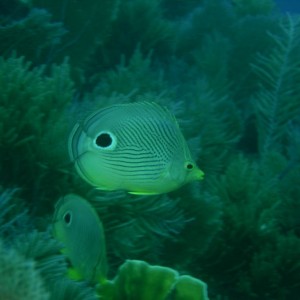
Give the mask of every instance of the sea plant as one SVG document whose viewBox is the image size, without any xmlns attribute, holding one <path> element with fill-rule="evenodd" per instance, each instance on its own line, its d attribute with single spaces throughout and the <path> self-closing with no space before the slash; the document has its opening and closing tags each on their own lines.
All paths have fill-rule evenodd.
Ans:
<svg viewBox="0 0 300 300">
<path fill-rule="evenodd" d="M 7 248 L 1 240 L 0 243 L 0 270 L 1 274 L 0 279 L 0 298 L 8 300 L 49 300 L 49 294 L 46 288 L 42 278 L 36 268 L 34 261 L 26 259 L 20 254 L 15 250 L 11 248 Z"/>
<path fill-rule="evenodd" d="M 108 300 L 131 299 L 150 300 L 154 299 L 163 300 L 171 299 L 178 300 L 208 300 L 206 284 L 200 280 L 187 275 L 179 275 L 178 272 L 170 268 L 159 266 L 152 266 L 144 261 L 132 260 L 127 260 L 119 269 L 117 274 L 114 279 L 98 287 L 98 292 L 101 298 Z"/>
<path fill-rule="evenodd" d="M 17 53 L 20 56 L 24 56 L 35 65 L 43 63 L 47 63 L 51 54 L 51 49 L 59 46 L 61 39 L 66 32 L 61 23 L 52 21 L 50 13 L 43 9 L 31 8 L 20 1 L 14 1 L 9 9 L 4 5 L 7 9 L 1 9 L 0 18 L 0 54 L 8 59 L 13 53 Z"/>
<path fill-rule="evenodd" d="M 19 189 L 15 188 L 11 189 L 5 189 L 0 186 L 0 238 L 4 239 L 5 238 L 10 239 L 16 234 L 23 231 L 32 229 L 28 216 L 28 212 L 22 200 L 18 198 Z M 20 231 L 21 224 L 23 225 Z"/>
<path fill-rule="evenodd" d="M 86 61 L 88 56 L 93 52 L 95 46 L 99 43 L 103 43 L 109 34 L 112 21 L 113 21 L 117 14 L 120 0 L 107 0 L 97 1 L 89 0 L 84 2 L 76 1 L 70 1 L 66 0 L 62 1 L 42 0 L 32 0 L 30 4 L 34 7 L 46 9 L 51 14 L 54 21 L 63 24 L 64 29 L 68 32 L 63 36 L 61 43 L 58 47 L 53 44 L 51 50 L 49 53 L 48 62 L 60 62 L 68 55 L 73 66 L 82 67 Z"/>
<path fill-rule="evenodd" d="M 260 77 L 260 84 L 258 92 L 253 100 L 253 104 L 255 112 L 259 151 L 262 156 L 269 151 L 274 148 L 281 151 L 280 147 L 284 144 L 288 128 L 288 124 L 298 116 L 300 111 L 299 96 L 300 63 L 298 57 L 300 46 L 300 19 L 289 16 L 281 20 L 280 33 L 271 36 L 273 40 L 274 44 L 273 50 L 269 54 L 263 55 L 258 54 L 256 62 L 252 64 L 253 71 Z"/>
<path fill-rule="evenodd" d="M 166 195 L 162 197 L 154 196 L 150 197 L 142 196 L 131 196 L 123 192 L 115 192 L 108 194 L 96 192 L 91 198 L 92 202 L 99 214 L 105 229 L 108 252 L 110 257 L 111 266 L 110 271 L 112 271 L 127 258 L 143 258 L 158 263 L 164 241 L 175 239 L 183 229 L 188 221 L 183 212 L 177 205 L 179 199 L 172 199 Z"/>
<path fill-rule="evenodd" d="M 26 193 L 28 199 L 38 205 L 42 203 L 41 199 L 37 199 L 37 192 L 42 185 L 42 181 L 51 182 L 50 178 L 55 174 L 63 178 L 67 176 L 60 171 L 66 164 L 66 152 L 64 147 L 67 136 L 70 120 L 67 113 L 67 108 L 73 98 L 73 85 L 69 75 L 69 66 L 66 60 L 61 66 L 53 66 L 50 74 L 46 74 L 45 68 L 41 66 L 33 68 L 24 58 L 15 55 L 6 59 L 0 56 L 0 87 L 1 91 L 0 100 L 0 135 L 1 139 L 0 146 L 1 160 L 0 164 L 1 170 L 7 170 L 0 173 L 0 180 L 4 186 L 17 186 L 22 187 L 21 193 Z M 53 190 L 48 184 L 48 191 Z"/>
</svg>

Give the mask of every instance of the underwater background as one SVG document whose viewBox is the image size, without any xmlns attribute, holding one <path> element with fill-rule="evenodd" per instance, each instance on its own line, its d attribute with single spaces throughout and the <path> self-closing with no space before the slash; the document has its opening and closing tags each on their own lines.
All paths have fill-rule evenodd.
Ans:
<svg viewBox="0 0 300 300">
<path fill-rule="evenodd" d="M 84 278 L 76 281 L 66 274 L 70 263 L 61 251 L 62 245 L 52 235 L 54 207 L 59 198 L 69 193 L 75 193 L 88 200 L 97 211 L 104 227 L 108 268 L 107 279 L 113 280 L 126 260 L 139 260 L 151 265 L 171 268 L 180 274 L 199 279 L 207 284 L 208 298 L 214 300 L 299 299 L 300 290 L 300 6 L 296 1 L 248 0 L 30 0 L 0 0 L 0 282 L 0 300 L 19 299 L 152 299 L 147 291 L 154 290 L 155 273 L 148 270 L 148 279 L 139 278 L 140 294 L 130 294 L 125 282 L 118 278 L 117 295 L 90 284 Z M 175 114 L 195 160 L 205 175 L 204 181 L 191 183 L 171 193 L 153 196 L 139 196 L 118 192 L 100 192 L 79 178 L 68 156 L 67 139 L 74 124 L 95 110 L 117 103 L 135 102 L 149 97 L 166 106 Z M 162 296 L 158 290 L 154 299 L 205 299 L 194 295 L 185 298 L 174 295 Z M 131 269 L 121 268 L 129 276 Z"/>
</svg>

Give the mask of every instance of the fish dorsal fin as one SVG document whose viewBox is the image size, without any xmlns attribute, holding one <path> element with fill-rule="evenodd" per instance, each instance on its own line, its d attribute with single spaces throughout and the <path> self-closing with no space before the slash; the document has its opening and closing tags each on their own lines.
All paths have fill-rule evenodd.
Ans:
<svg viewBox="0 0 300 300">
<path fill-rule="evenodd" d="M 114 115 L 114 119 L 117 120 L 132 119 L 136 117 L 153 118 L 162 119 L 166 121 L 172 122 L 178 126 L 177 120 L 173 114 L 165 107 L 158 104 L 154 102 L 144 102 L 138 102 L 123 104 L 116 104 L 111 106 L 107 108 L 101 109 L 90 115 L 90 117 L 86 119 L 84 123 L 84 127 L 90 128 L 99 122 L 101 122 L 105 128 L 105 123 L 112 123 L 111 115 Z"/>
</svg>

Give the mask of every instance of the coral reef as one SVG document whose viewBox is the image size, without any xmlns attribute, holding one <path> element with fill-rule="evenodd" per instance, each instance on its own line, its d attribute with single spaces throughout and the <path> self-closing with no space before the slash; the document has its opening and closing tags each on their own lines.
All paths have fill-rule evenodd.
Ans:
<svg viewBox="0 0 300 300">
<path fill-rule="evenodd" d="M 174 270 L 166 267 L 158 266 L 151 266 L 144 261 L 132 260 L 127 260 L 119 269 L 117 274 L 113 280 L 105 283 L 101 286 L 99 286 L 98 292 L 101 298 L 114 300 L 121 299 L 139 299 L 143 300 L 152 299 L 165 300 L 169 299 L 180 300 L 208 300 L 206 284 L 190 276 L 186 275 L 179 276 L 179 274 Z"/>
<path fill-rule="evenodd" d="M 21 282 L 30 299 L 97 299 L 104 284 L 90 285 L 86 280 L 74 281 L 68 277 L 69 261 L 61 251 L 64 247 L 52 237 L 51 229 L 54 206 L 59 198 L 69 193 L 75 193 L 85 198 L 93 205 L 102 221 L 106 240 L 109 269 L 106 289 L 117 282 L 126 260 L 143 261 L 144 267 L 167 266 L 180 277 L 182 273 L 207 283 L 209 299 L 238 299 L 249 300 L 298 299 L 300 291 L 300 224 L 299 220 L 300 206 L 300 117 L 299 83 L 300 77 L 300 20 L 297 14 L 286 15 L 279 12 L 273 0 L 210 0 L 129 0 L 81 1 L 0 0 L 0 236 L 1 268 L 5 266 L 11 275 L 0 279 L 0 293 L 16 292 L 4 280 L 9 277 L 11 284 Z M 174 112 L 195 159 L 206 175 L 202 183 L 193 183 L 166 195 L 145 197 L 129 195 L 123 192 L 103 193 L 92 188 L 78 177 L 68 157 L 67 142 L 69 132 L 75 122 L 79 122 L 92 111 L 116 103 L 139 101 L 153 97 Z M 11 294 L 11 299 L 17 299 L 18 295 Z M 111 293 L 105 299 L 114 299 Z"/>
<path fill-rule="evenodd" d="M 22 300 L 20 299 L 29 300 L 49 300 L 49 294 L 45 288 L 44 289 L 44 284 L 39 273 L 36 270 L 34 261 L 25 259 L 20 255 L 13 249 L 6 249 L 2 242 L 0 242 L 0 267 L 1 271 L 0 288 L 0 298 L 8 300 Z"/>
</svg>

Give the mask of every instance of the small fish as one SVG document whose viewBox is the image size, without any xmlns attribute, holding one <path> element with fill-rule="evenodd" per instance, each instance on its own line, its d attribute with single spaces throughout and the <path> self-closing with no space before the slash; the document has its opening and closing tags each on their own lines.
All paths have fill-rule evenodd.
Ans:
<svg viewBox="0 0 300 300">
<path fill-rule="evenodd" d="M 59 199 L 55 207 L 55 211 L 53 221 L 53 231 L 56 238 L 63 243 L 64 247 L 63 252 L 69 259 L 75 272 L 74 272 L 79 279 L 84 279 L 93 283 L 98 282 L 106 278 L 107 267 L 106 258 L 106 250 L 104 233 L 102 224 L 95 210 L 88 201 L 77 195 L 73 194 L 69 194 Z"/>
<path fill-rule="evenodd" d="M 118 104 L 100 110 L 87 117 L 82 124 L 77 123 L 70 134 L 68 146 L 70 158 L 74 162 L 76 170 L 82 178 L 92 185 L 102 190 L 125 190 L 133 194 L 159 194 L 172 191 L 189 182 L 202 179 L 204 174 L 197 166 L 192 158 L 187 144 L 182 134 L 174 115 L 164 107 L 152 102 L 138 102 L 126 104 Z"/>
</svg>

